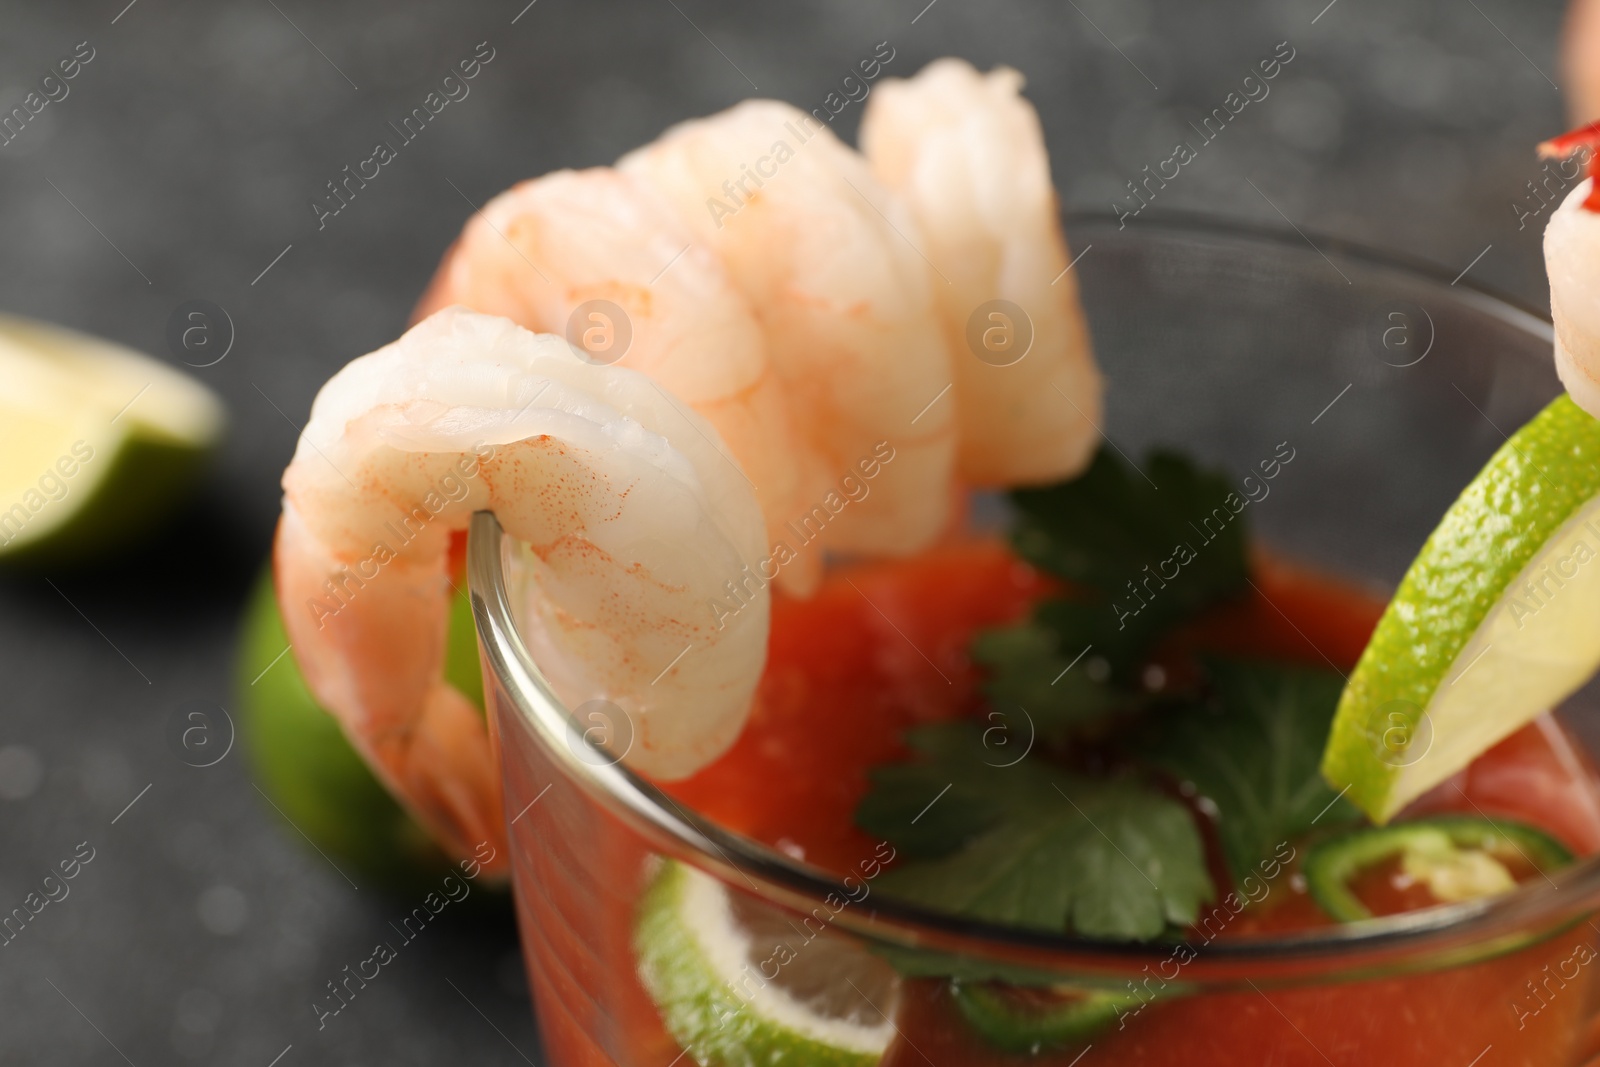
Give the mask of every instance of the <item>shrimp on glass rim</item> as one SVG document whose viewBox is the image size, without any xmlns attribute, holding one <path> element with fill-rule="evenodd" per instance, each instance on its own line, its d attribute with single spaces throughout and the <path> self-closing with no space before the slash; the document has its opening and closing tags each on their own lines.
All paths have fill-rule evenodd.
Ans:
<svg viewBox="0 0 1600 1067">
<path fill-rule="evenodd" d="M 920 231 L 925 252 L 947 284 L 932 285 L 946 340 L 955 357 L 955 409 L 958 421 L 957 472 L 965 484 L 990 487 L 1050 482 L 1079 473 L 1089 463 L 1098 440 L 1102 389 L 1069 260 L 1040 120 L 1021 93 L 1022 75 L 1003 66 L 984 76 L 962 59 L 936 59 L 911 79 L 885 79 L 868 99 L 861 127 L 861 144 L 876 176 L 908 208 Z M 1016 330 L 1030 333 L 1032 343 L 1014 363 L 1009 351 L 987 360 L 970 348 L 969 325 L 976 314 L 982 331 L 997 324 L 1009 344 L 1024 344 Z M 1014 322 L 1015 309 L 995 309 L 991 301 L 1005 301 L 1021 310 L 1025 322 Z"/>
<path fill-rule="evenodd" d="M 717 115 L 680 124 L 619 161 L 618 168 L 661 192 L 703 245 L 715 253 L 752 304 L 806 446 L 820 456 L 831 482 L 850 475 L 886 440 L 894 451 L 893 466 L 821 528 L 820 543 L 838 551 L 877 555 L 908 555 L 930 544 L 949 524 L 954 496 L 955 417 L 948 391 L 954 380 L 950 357 L 932 303 L 930 270 L 915 244 L 915 225 L 873 176 L 864 159 L 812 116 L 777 100 L 748 100 Z"/>
<path fill-rule="evenodd" d="M 1053 480 L 1081 471 L 1093 447 L 1101 387 L 1077 304 L 1038 121 L 1010 70 L 984 75 L 954 61 L 882 87 L 865 124 L 870 162 L 805 112 L 761 99 L 675 127 L 610 168 L 560 172 L 517 186 L 476 213 L 443 261 L 405 338 L 346 367 L 324 387 L 288 472 L 276 553 L 279 593 L 293 646 L 311 687 L 390 788 L 454 851 L 503 838 L 496 764 L 483 720 L 441 677 L 448 599 L 448 535 L 486 508 L 533 554 L 532 652 L 563 702 L 610 699 L 634 720 L 634 767 L 661 778 L 690 775 L 730 745 L 746 718 L 764 660 L 769 588 L 750 571 L 801 595 L 816 587 L 824 553 L 779 551 L 782 541 L 859 555 L 912 555 L 948 529 L 962 485 L 999 486 Z M 1034 343 L 1019 362 L 993 367 L 965 344 L 974 307 L 999 297 L 1024 307 Z M 614 364 L 521 326 L 559 334 L 593 300 L 620 306 L 633 336 Z M 742 608 L 728 612 L 723 594 L 736 584 Z"/>
<path fill-rule="evenodd" d="M 1593 176 L 1597 165 L 1594 154 L 1600 147 L 1600 122 L 1539 144 L 1540 156 L 1563 159 L 1585 148 L 1590 152 L 1589 177 L 1572 190 L 1550 218 L 1545 231 L 1544 249 L 1551 296 L 1551 310 L 1555 331 L 1555 362 L 1560 379 L 1576 403 L 1590 414 L 1600 418 L 1600 301 L 1595 296 L 1600 293 L 1600 195 Z"/>
<path fill-rule="evenodd" d="M 449 542 L 477 510 L 491 509 L 510 535 L 525 543 L 531 590 L 526 638 L 549 683 L 570 708 L 600 697 L 622 708 L 634 726 L 629 765 L 663 779 L 688 775 L 721 753 L 739 734 L 764 662 L 769 613 L 764 593 L 733 617 L 715 620 L 709 605 L 728 579 L 761 554 L 764 523 L 748 483 L 723 455 L 707 423 L 635 371 L 585 361 L 561 338 L 535 335 L 507 320 L 449 307 L 424 320 L 394 343 L 348 364 L 322 388 L 283 480 L 284 502 L 274 550 L 277 590 L 291 645 L 309 686 L 378 774 L 450 851 L 465 856 L 485 840 L 506 856 L 498 767 L 482 715 L 441 677 L 450 597 Z"/>
<path fill-rule="evenodd" d="M 536 332 L 566 333 L 575 314 L 614 331 L 606 340 L 622 349 L 614 362 L 647 375 L 710 422 L 750 480 L 767 518 L 769 545 L 785 537 L 784 524 L 797 520 L 832 488 L 819 455 L 801 440 L 754 314 L 719 262 L 647 185 L 606 167 L 579 171 L 559 171 L 520 184 L 494 198 L 473 216 L 441 263 L 415 314 L 418 320 L 451 303 L 506 317 Z M 776 581 L 788 591 L 803 594 L 814 588 L 822 570 L 821 554 L 809 551 L 778 570 Z M 625 318 L 622 322 L 603 321 L 616 310 L 594 311 L 590 301 L 606 301 Z"/>
<path fill-rule="evenodd" d="M 711 117 L 680 124 L 610 168 L 555 173 L 519 185 L 485 205 L 446 254 L 418 314 L 457 302 L 543 330 L 565 330 L 574 311 L 599 298 L 621 306 L 633 333 L 622 363 L 651 376 L 714 424 L 758 492 L 784 591 L 804 595 L 817 585 L 823 554 L 780 549 L 810 542 L 844 554 L 907 555 L 924 547 L 948 527 L 959 488 L 1045 483 L 1083 470 L 1098 438 L 1102 390 L 1078 301 L 1037 115 L 1020 94 L 1021 76 L 1005 67 L 983 76 L 962 61 L 944 59 L 910 80 L 885 81 L 869 102 L 862 126 L 867 158 L 845 145 L 812 116 L 773 100 L 751 100 Z M 1002 366 L 970 350 L 969 322 L 994 299 L 1020 307 L 1032 345 Z M 852 476 L 888 454 L 894 469 L 869 485 Z"/>
</svg>

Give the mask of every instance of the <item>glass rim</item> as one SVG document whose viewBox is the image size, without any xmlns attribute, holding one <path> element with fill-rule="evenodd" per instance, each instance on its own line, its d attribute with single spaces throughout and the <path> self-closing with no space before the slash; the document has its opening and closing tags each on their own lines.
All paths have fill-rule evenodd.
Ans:
<svg viewBox="0 0 1600 1067">
<path fill-rule="evenodd" d="M 1455 274 L 1433 261 L 1312 229 L 1285 230 L 1267 223 L 1200 212 L 1155 208 L 1141 214 L 1149 220 L 1124 225 L 1113 212 L 1064 210 L 1062 223 L 1069 235 L 1086 230 L 1151 231 L 1153 236 L 1170 238 L 1186 233 L 1213 238 L 1230 238 L 1290 249 L 1301 255 L 1313 253 L 1327 260 L 1331 253 L 1352 261 L 1367 270 L 1401 274 L 1415 281 L 1441 285 L 1454 299 L 1552 345 L 1555 337 L 1552 320 L 1544 311 L 1496 289 L 1481 284 L 1464 272 Z M 1074 247 L 1084 243 L 1074 238 Z"/>
<path fill-rule="evenodd" d="M 1360 922 L 1274 935 L 1217 936 L 1210 940 L 1111 942 L 963 918 L 883 896 L 850 889 L 847 878 L 725 828 L 690 809 L 592 743 L 547 683 L 520 635 L 505 572 L 510 540 L 491 511 L 472 516 L 467 549 L 468 584 L 483 659 L 554 766 L 613 815 L 650 840 L 652 847 L 713 873 L 727 883 L 803 913 L 825 906 L 833 924 L 879 942 L 1019 966 L 1116 978 L 1138 976 L 1187 947 L 1182 983 L 1237 982 L 1268 972 L 1284 980 L 1383 974 L 1483 958 L 1551 935 L 1580 921 L 1600 902 L 1600 855 L 1561 871 L 1562 883 L 1526 886 L 1506 895 Z M 1546 341 L 1553 336 L 1549 319 L 1478 285 L 1451 283 L 1443 269 L 1341 241 L 1327 244 L 1351 264 L 1449 288 L 1449 296 Z M 1168 239 L 1185 234 L 1291 247 L 1307 256 L 1323 254 L 1304 234 L 1170 212 L 1137 228 Z M 1078 231 L 1117 221 L 1114 215 L 1068 215 Z M 1219 899 L 1201 919 L 1226 907 Z M 851 902 L 835 910 L 828 900 Z"/>
</svg>

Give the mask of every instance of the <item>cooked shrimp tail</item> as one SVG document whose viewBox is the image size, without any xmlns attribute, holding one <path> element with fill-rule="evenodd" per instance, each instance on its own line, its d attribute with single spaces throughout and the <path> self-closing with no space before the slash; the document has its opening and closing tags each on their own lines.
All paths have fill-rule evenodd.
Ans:
<svg viewBox="0 0 1600 1067">
<path fill-rule="evenodd" d="M 1550 217 L 1543 242 L 1550 286 L 1552 319 L 1555 327 L 1555 361 L 1558 375 L 1575 402 L 1591 414 L 1600 417 L 1600 305 L 1593 294 L 1600 292 L 1600 200 L 1593 175 L 1595 150 L 1600 144 L 1600 122 L 1542 143 L 1538 148 L 1541 156 L 1563 158 L 1585 153 L 1592 175 L 1576 186 Z"/>
<path fill-rule="evenodd" d="M 957 473 L 965 483 L 991 487 L 1056 481 L 1082 472 L 1098 443 L 1102 392 L 1064 236 L 1040 120 L 1021 92 L 1022 75 L 1003 66 L 984 76 L 962 59 L 939 59 L 910 79 L 885 79 L 868 100 L 862 122 L 862 145 L 875 174 L 914 217 L 928 258 L 944 283 L 931 286 L 946 339 L 954 356 L 955 408 L 959 422 Z"/>
<path fill-rule="evenodd" d="M 581 347 L 590 322 L 599 327 L 605 351 L 586 351 L 590 358 L 640 371 L 712 424 L 754 489 L 767 519 L 769 545 L 785 537 L 784 528 L 832 488 L 818 456 L 803 444 L 755 314 L 720 262 L 649 186 L 607 167 L 557 172 L 518 185 L 491 200 L 470 221 L 444 258 L 416 313 L 420 318 L 452 303 L 507 317 L 535 332 L 563 333 Z M 814 588 L 822 570 L 821 553 L 811 552 L 790 561 L 776 574 L 779 585 L 802 594 Z"/>
<path fill-rule="evenodd" d="M 792 420 L 804 456 L 815 457 L 832 490 L 875 456 L 893 456 L 862 498 L 835 508 L 836 491 L 803 502 L 816 517 L 785 515 L 802 534 L 782 534 L 795 549 L 799 535 L 840 552 L 903 555 L 919 551 L 946 529 L 952 516 L 955 433 L 951 359 L 931 303 L 934 280 L 916 245 L 915 227 L 874 177 L 864 159 L 812 116 L 784 103 L 750 99 L 720 114 L 680 124 L 618 162 L 618 169 L 660 192 L 703 245 L 717 255 L 758 316 L 771 361 L 795 415 Z"/>
<path fill-rule="evenodd" d="M 588 363 L 559 338 L 535 335 L 506 320 L 451 307 L 431 316 L 395 343 L 349 364 L 323 387 L 283 482 L 286 495 L 275 548 L 277 587 L 290 641 L 311 689 L 388 786 L 453 853 L 468 855 L 485 840 L 506 856 L 497 769 L 482 716 L 442 676 L 448 614 L 450 537 L 480 509 L 492 509 L 511 536 L 527 544 L 521 562 L 529 585 L 524 634 L 546 679 L 570 708 L 596 698 L 610 701 L 633 725 L 629 764 L 664 779 L 690 774 L 730 745 L 744 721 L 764 659 L 768 613 L 763 593 L 730 618 L 713 610 L 725 584 L 762 553 L 762 519 L 748 484 L 721 452 L 713 428 L 636 372 Z"/>
</svg>

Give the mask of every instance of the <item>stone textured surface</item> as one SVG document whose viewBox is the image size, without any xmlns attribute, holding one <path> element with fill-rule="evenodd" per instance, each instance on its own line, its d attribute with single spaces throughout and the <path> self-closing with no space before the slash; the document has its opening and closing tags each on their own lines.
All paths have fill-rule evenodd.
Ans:
<svg viewBox="0 0 1600 1067">
<path fill-rule="evenodd" d="M 1159 161 L 1282 40 L 1296 49 L 1293 63 L 1160 195 L 1156 208 L 1211 213 L 1283 229 L 1285 216 L 1304 230 L 1420 258 L 1452 276 L 1487 248 L 1471 277 L 1538 307 L 1545 299 L 1537 225 L 1519 230 L 1513 205 L 1539 170 L 1531 145 L 1563 127 L 1553 56 L 1560 6 L 1544 1 L 1320 0 L 934 0 L 801 0 L 777 6 L 704 0 L 381 2 L 94 0 L 88 3 L 0 3 L 0 108 L 12 108 L 55 61 L 86 39 L 96 52 L 70 89 L 0 153 L 0 307 L 98 332 L 172 359 L 163 337 L 170 312 L 188 298 L 222 304 L 238 328 L 232 353 L 199 374 L 229 400 L 233 432 L 201 499 L 163 542 L 100 572 L 0 578 L 0 908 L 10 909 L 82 840 L 97 850 L 65 901 L 50 906 L 0 956 L 0 1062 L 269 1064 L 336 1063 L 518 1063 L 539 1053 L 509 925 L 449 916 L 320 1034 L 309 1003 L 330 976 L 367 954 L 405 903 L 348 884 L 262 803 L 237 752 L 208 770 L 182 765 L 162 742 L 166 716 L 187 699 L 231 702 L 235 614 L 269 544 L 281 473 L 315 389 L 340 364 L 395 337 L 439 256 L 476 204 L 516 181 L 554 168 L 604 164 L 674 121 L 720 109 L 756 91 L 813 108 L 879 40 L 897 49 L 889 73 L 906 74 L 943 53 L 1021 68 L 1042 114 L 1067 207 L 1104 213 L 1143 166 Z M 483 40 L 496 51 L 466 99 L 454 104 L 320 232 L 308 202 Z M 858 107 L 837 120 L 853 136 Z"/>
</svg>

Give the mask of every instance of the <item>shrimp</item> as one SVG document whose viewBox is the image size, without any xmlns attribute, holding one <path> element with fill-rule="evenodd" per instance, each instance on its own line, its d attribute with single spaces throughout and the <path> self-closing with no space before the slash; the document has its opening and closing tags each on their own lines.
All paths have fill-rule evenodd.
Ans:
<svg viewBox="0 0 1600 1067">
<path fill-rule="evenodd" d="M 1099 438 L 1102 390 L 1069 261 L 1038 114 L 1020 94 L 1022 75 L 1004 66 L 983 76 L 962 59 L 937 60 L 911 79 L 886 79 L 869 98 L 862 121 L 861 144 L 875 174 L 908 207 L 919 228 L 928 257 L 950 284 L 933 286 L 941 322 L 955 361 L 955 408 L 959 422 L 957 472 L 968 485 L 993 486 L 1049 482 L 1078 474 L 1088 463 Z M 984 359 L 975 348 L 990 332 L 1009 349 L 1032 341 L 1015 363 L 1008 349 Z M 1017 323 L 1014 310 L 988 306 L 999 299 L 1021 308 L 1026 320 Z"/>
<path fill-rule="evenodd" d="M 442 679 L 449 596 L 449 538 L 479 509 L 492 509 L 510 534 L 527 544 L 527 641 L 549 683 L 569 708 L 599 697 L 619 706 L 634 725 L 629 765 L 663 779 L 688 775 L 723 751 L 741 730 L 764 662 L 769 604 L 762 589 L 733 617 L 716 620 L 708 603 L 762 551 L 763 522 L 749 485 L 721 452 L 707 423 L 633 370 L 588 363 L 560 338 L 536 335 L 506 320 L 452 307 L 425 319 L 396 342 L 346 365 L 321 390 L 283 481 L 284 502 L 274 550 L 277 591 L 292 647 L 311 689 L 383 780 L 449 849 L 466 856 L 482 841 L 504 845 L 498 769 L 484 722 L 470 702 Z"/>
<path fill-rule="evenodd" d="M 862 158 L 813 117 L 778 101 L 750 100 L 712 117 L 683 123 L 620 160 L 617 168 L 653 186 L 671 202 L 699 241 L 718 255 L 757 313 L 770 355 L 793 409 L 795 426 L 813 452 L 822 457 L 830 479 L 862 490 L 824 509 L 817 501 L 803 530 L 837 551 L 905 556 L 929 544 L 950 522 L 954 492 L 955 415 L 949 394 L 955 373 L 932 303 L 929 268 L 914 243 L 915 226 L 875 180 Z M 870 486 L 855 475 L 858 468 L 880 474 L 874 454 L 894 460 Z"/>
<path fill-rule="evenodd" d="M 1584 149 L 1588 149 L 1590 176 L 1572 190 L 1547 223 L 1544 241 L 1545 260 L 1550 284 L 1552 318 L 1555 328 L 1555 362 L 1559 377 L 1576 404 L 1600 419 L 1600 309 L 1593 295 L 1600 290 L 1600 194 L 1594 181 L 1595 153 L 1600 147 L 1600 122 L 1538 145 L 1541 157 L 1564 158 Z"/>
<path fill-rule="evenodd" d="M 1568 113 L 1573 122 L 1588 123 L 1600 118 L 1600 0 L 1571 0 L 1562 29 L 1560 55 L 1562 80 L 1568 97 Z"/>
<path fill-rule="evenodd" d="M 532 330 L 561 333 L 582 344 L 568 324 L 576 314 L 604 332 L 598 338 L 621 349 L 614 362 L 646 374 L 712 424 L 750 480 L 767 520 L 769 544 L 783 539 L 787 522 L 796 521 L 829 490 L 822 457 L 799 437 L 752 310 L 718 261 L 649 187 L 606 167 L 580 171 L 560 171 L 520 184 L 490 201 L 469 223 L 442 262 L 416 313 L 419 319 L 451 303 L 506 317 Z M 804 595 L 816 586 L 823 564 L 816 552 L 801 554 L 775 578 L 785 590 Z M 622 322 L 610 322 L 616 312 L 596 309 L 590 301 L 605 301 L 622 310 Z"/>
</svg>

